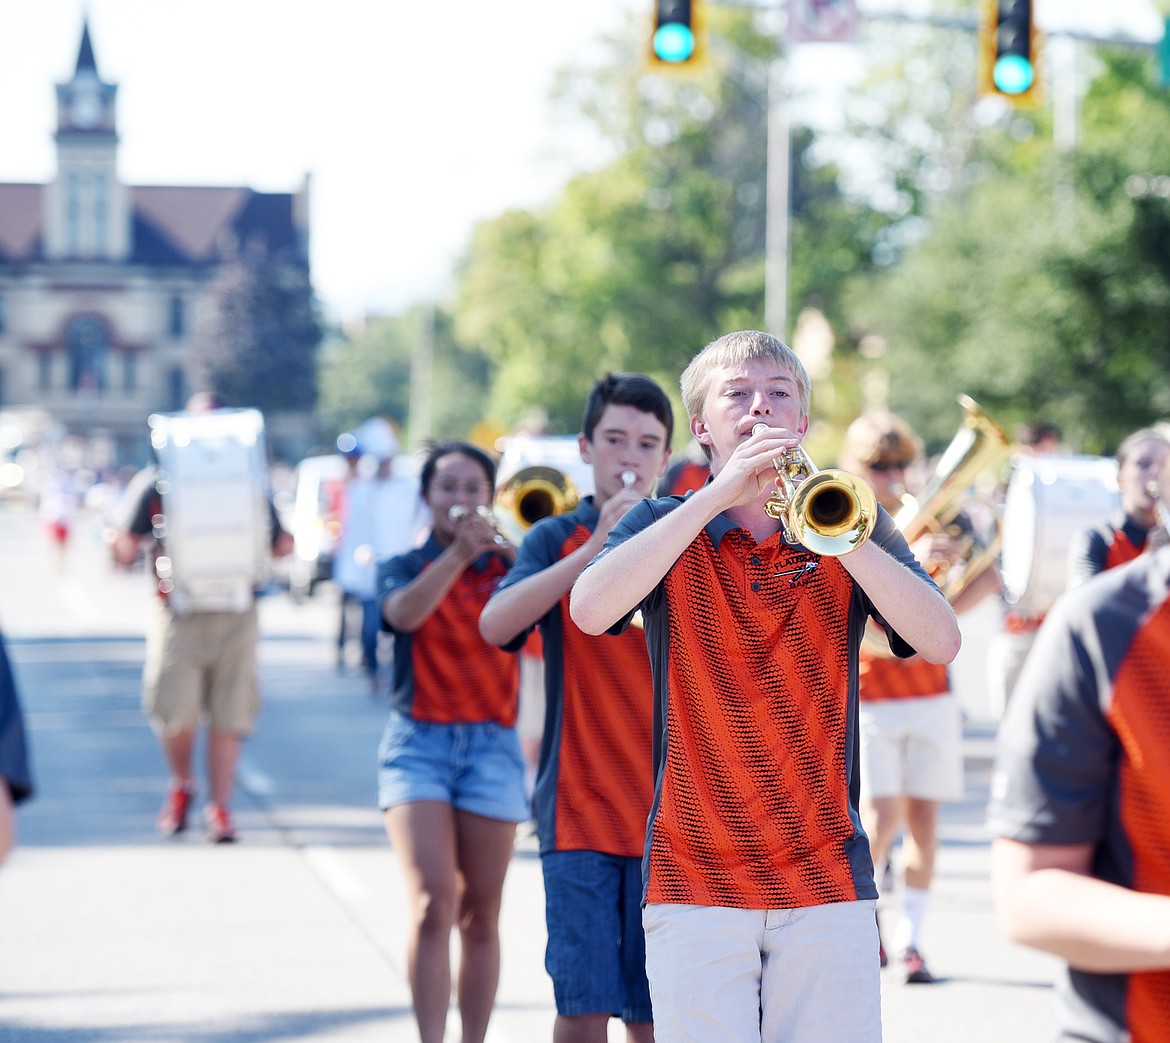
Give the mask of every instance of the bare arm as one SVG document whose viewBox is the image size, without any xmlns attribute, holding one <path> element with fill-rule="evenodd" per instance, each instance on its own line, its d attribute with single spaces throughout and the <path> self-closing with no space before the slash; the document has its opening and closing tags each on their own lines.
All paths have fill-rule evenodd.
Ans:
<svg viewBox="0 0 1170 1043">
<path fill-rule="evenodd" d="M 443 550 L 430 567 L 423 570 L 414 580 L 390 594 L 383 600 L 381 608 L 383 618 L 390 627 L 402 632 L 415 632 L 431 616 L 462 573 L 484 552 L 498 550 L 495 530 L 484 520 L 474 514 L 457 526 L 454 541 Z"/>
<path fill-rule="evenodd" d="M 653 590 L 708 522 L 730 506 L 759 497 L 760 484 L 751 473 L 733 471 L 730 462 L 714 480 L 694 493 L 678 507 L 608 553 L 583 572 L 573 587 L 569 611 L 575 624 L 588 634 L 602 634 L 617 620 L 635 607 Z M 772 475 L 774 471 L 766 454 L 763 458 Z"/>
<path fill-rule="evenodd" d="M 1078 969 L 1099 973 L 1119 973 L 1170 968 L 1170 897 L 1135 891 L 1089 876 L 1092 848 L 1088 845 L 1033 845 L 1002 838 L 993 841 L 991 874 L 993 898 L 999 926 L 1013 941 L 1056 955 Z"/>
<path fill-rule="evenodd" d="M 111 554 L 116 564 L 125 567 L 133 565 L 137 559 L 141 545 L 141 538 L 133 533 L 122 531 L 114 534 L 111 544 Z"/>
<path fill-rule="evenodd" d="M 925 581 L 871 540 L 840 559 L 844 567 L 868 595 L 889 626 L 929 662 L 943 664 L 952 662 L 961 647 L 961 634 L 955 614 L 934 585 Z"/>
<path fill-rule="evenodd" d="M 584 568 L 601 549 L 610 530 L 625 512 L 643 497 L 636 490 L 621 490 L 603 505 L 594 531 L 583 545 L 548 567 L 495 594 L 481 614 L 479 622 L 481 636 L 491 644 L 504 645 L 545 616 L 571 588 Z"/>
</svg>

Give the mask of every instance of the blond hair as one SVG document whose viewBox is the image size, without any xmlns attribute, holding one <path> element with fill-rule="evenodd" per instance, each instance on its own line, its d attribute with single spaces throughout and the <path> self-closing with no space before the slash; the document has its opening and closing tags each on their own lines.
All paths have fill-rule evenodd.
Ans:
<svg viewBox="0 0 1170 1043">
<path fill-rule="evenodd" d="M 808 417 L 810 402 L 810 382 L 804 366 L 793 350 L 777 338 L 763 332 L 750 330 L 726 334 L 711 342 L 695 355 L 682 374 L 680 382 L 683 403 L 689 419 L 700 416 L 713 371 L 724 366 L 736 365 L 752 359 L 769 358 L 788 371 L 798 385 L 801 417 Z"/>
</svg>

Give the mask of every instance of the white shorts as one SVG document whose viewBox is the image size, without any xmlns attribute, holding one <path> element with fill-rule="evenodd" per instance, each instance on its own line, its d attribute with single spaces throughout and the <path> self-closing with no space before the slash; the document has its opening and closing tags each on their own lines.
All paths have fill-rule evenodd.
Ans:
<svg viewBox="0 0 1170 1043">
<path fill-rule="evenodd" d="M 647 973 L 650 984 L 655 1038 L 678 1043 L 878 1043 L 882 1037 L 877 929 L 873 899 L 792 909 L 761 910 L 669 904 L 648 904 L 643 908 Z"/>
<path fill-rule="evenodd" d="M 961 801 L 963 793 L 962 719 L 957 699 L 950 693 L 941 695 L 862 702 L 860 706 L 860 791 L 862 799 L 904 796 L 941 802 Z"/>
</svg>

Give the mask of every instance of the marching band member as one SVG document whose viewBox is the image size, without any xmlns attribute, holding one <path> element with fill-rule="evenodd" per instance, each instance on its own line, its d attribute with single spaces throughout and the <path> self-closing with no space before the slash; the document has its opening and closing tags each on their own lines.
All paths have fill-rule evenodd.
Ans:
<svg viewBox="0 0 1170 1043">
<path fill-rule="evenodd" d="M 793 1043 L 882 1039 L 873 865 L 857 807 L 857 653 L 866 619 L 878 616 L 895 653 L 948 663 L 957 653 L 961 637 L 952 611 L 880 507 L 871 537 L 838 556 L 824 556 L 787 542 L 772 507 L 778 466 L 808 431 L 809 380 L 792 349 L 764 332 L 726 334 L 703 349 L 682 374 L 682 392 L 693 436 L 710 452 L 713 479 L 685 498 L 644 499 L 625 514 L 573 588 L 570 616 L 585 633 L 621 632 L 636 609 L 642 612 L 655 685 L 654 792 L 643 862 L 643 918 L 656 1035 L 669 1041 L 750 1040 Z"/>
<path fill-rule="evenodd" d="M 668 464 L 673 423 L 671 404 L 662 389 L 645 375 L 607 374 L 590 392 L 578 441 L 582 459 L 593 467 L 595 493 L 570 513 L 551 516 L 530 529 L 521 545 L 516 564 L 480 616 L 480 630 L 486 640 L 512 648 L 523 642 L 534 625 L 539 625 L 545 660 L 546 719 L 534 799 L 545 888 L 548 937 L 545 965 L 553 981 L 557 1015 L 553 1038 L 559 1043 L 605 1043 L 610 1016 L 624 1020 L 629 1041 L 651 1043 L 653 1031 L 640 905 L 642 849 L 652 793 L 652 692 L 649 657 L 641 630 L 595 637 L 584 633 L 569 618 L 569 591 L 581 571 L 601 549 L 615 522 L 652 490 Z"/>
<path fill-rule="evenodd" d="M 457 991 L 464 1043 L 483 1043 L 498 984 L 500 957 L 498 924 L 502 890 L 518 822 L 527 818 L 522 759 L 516 732 L 518 666 L 515 656 L 483 641 L 478 630 L 478 615 L 515 557 L 482 512 L 492 501 L 496 465 L 482 450 L 464 442 L 443 442 L 431 448 L 420 471 L 421 496 L 433 514 L 433 529 L 423 546 L 388 559 L 379 566 L 378 582 L 382 619 L 394 638 L 392 706 L 379 751 L 378 790 L 388 836 L 401 861 L 411 901 L 413 920 L 407 957 L 414 1010 L 422 1043 L 441 1043 L 451 992 L 450 933 L 458 924 L 461 946 Z"/>
<path fill-rule="evenodd" d="M 1116 454 L 1118 466 L 1118 486 L 1121 496 L 1120 515 L 1111 521 L 1084 531 L 1069 549 L 1069 587 L 1075 587 L 1091 576 L 1134 559 L 1144 551 L 1164 545 L 1170 541 L 1160 509 L 1162 491 L 1157 477 L 1170 455 L 1170 439 L 1157 428 L 1143 428 L 1132 433 L 1123 440 Z"/>
</svg>

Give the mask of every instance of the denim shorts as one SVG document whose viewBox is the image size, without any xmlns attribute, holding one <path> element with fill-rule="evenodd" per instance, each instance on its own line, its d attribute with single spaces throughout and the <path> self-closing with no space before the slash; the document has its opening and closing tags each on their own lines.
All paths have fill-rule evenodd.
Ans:
<svg viewBox="0 0 1170 1043">
<path fill-rule="evenodd" d="M 650 993 L 645 968 L 645 947 L 641 913 L 641 861 L 638 857 L 618 856 L 591 851 L 554 851 L 542 855 L 548 937 L 545 965 L 553 983 L 557 1014 L 568 1017 L 590 1014 L 607 1014 L 629 1022 L 652 1021 Z"/>
<path fill-rule="evenodd" d="M 493 722 L 442 724 L 416 721 L 398 711 L 391 711 L 379 748 L 378 799 L 382 811 L 399 804 L 423 801 L 445 802 L 460 810 L 498 820 L 521 822 L 530 818 L 524 783 L 524 766 L 516 730 Z"/>
</svg>

